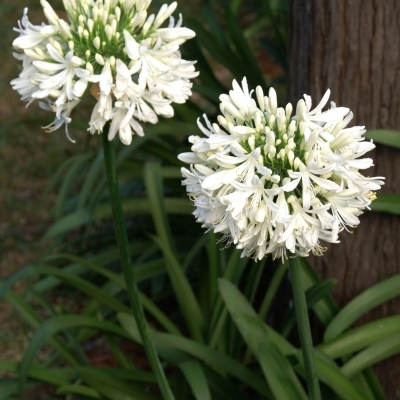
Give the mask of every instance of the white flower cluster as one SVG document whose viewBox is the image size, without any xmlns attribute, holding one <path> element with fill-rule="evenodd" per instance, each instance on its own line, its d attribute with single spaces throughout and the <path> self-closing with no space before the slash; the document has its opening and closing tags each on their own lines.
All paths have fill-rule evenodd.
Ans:
<svg viewBox="0 0 400 400">
<path fill-rule="evenodd" d="M 59 18 L 46 0 L 40 0 L 49 25 L 34 25 L 29 22 L 26 9 L 17 29 L 20 35 L 12 44 L 18 52 L 13 55 L 22 62 L 22 73 L 10 83 L 29 104 L 36 99 L 40 100 L 40 106 L 55 113 L 55 121 L 47 129 L 52 131 L 71 121 L 70 114 L 88 88 L 97 100 L 92 113 L 89 129 L 90 133 L 101 132 L 107 121 L 111 123 L 108 137 L 111 141 L 118 132 L 123 144 L 130 144 L 133 134 L 143 135 L 143 129 L 138 121 L 156 123 L 159 115 L 172 118 L 174 112 L 171 103 L 184 103 L 191 94 L 191 79 L 198 75 L 194 67 L 194 62 L 183 60 L 178 47 L 187 40 L 195 36 L 193 31 L 182 26 L 181 15 L 176 24 L 172 15 L 178 3 L 162 6 L 157 15 L 146 15 L 151 0 L 63 0 L 69 23 Z M 160 27 L 168 19 L 169 27 Z"/>
<path fill-rule="evenodd" d="M 267 253 L 283 261 L 290 255 L 307 256 L 310 251 L 319 256 L 327 249 L 320 245 L 320 240 L 332 243 L 338 243 L 338 233 L 347 227 L 356 227 L 359 223 L 358 217 L 375 197 L 375 193 L 383 184 L 382 177 L 366 178 L 358 171 L 374 165 L 371 158 L 359 158 L 376 146 L 371 142 L 364 141 L 365 128 L 361 126 L 346 128 L 353 116 L 348 108 L 338 107 L 332 102 L 330 110 L 322 111 L 330 95 L 329 89 L 319 104 L 312 111 L 310 95 L 298 102 L 295 116 L 290 102 L 285 109 L 277 107 L 276 92 L 271 88 L 267 97 L 259 86 L 255 91 L 257 103 L 252 97 L 244 78 L 241 87 L 233 80 L 233 91 L 220 96 L 222 115 L 218 116 L 218 124 L 213 124 L 204 116 L 206 127 L 198 122 L 199 127 L 206 137 L 190 136 L 192 152 L 179 154 L 179 160 L 190 164 L 190 169 L 182 168 L 183 183 L 195 207 L 194 215 L 203 227 L 222 233 L 222 240 L 243 250 L 242 255 L 261 260 Z"/>
</svg>

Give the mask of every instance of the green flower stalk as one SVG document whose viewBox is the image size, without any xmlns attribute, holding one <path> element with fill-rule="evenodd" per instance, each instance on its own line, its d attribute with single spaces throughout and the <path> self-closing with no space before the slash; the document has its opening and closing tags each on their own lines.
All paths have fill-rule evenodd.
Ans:
<svg viewBox="0 0 400 400">
<path fill-rule="evenodd" d="M 145 350 L 150 362 L 152 369 L 156 376 L 161 391 L 165 400 L 173 400 L 174 398 L 167 381 L 154 346 L 150 339 L 148 328 L 140 298 L 137 284 L 135 280 L 131 259 L 128 239 L 125 227 L 117 175 L 113 142 L 109 142 L 106 130 L 102 135 L 104 156 L 108 186 L 114 222 L 115 232 L 118 246 L 120 253 L 120 260 L 126 282 L 129 299 L 138 327 Z"/>
</svg>

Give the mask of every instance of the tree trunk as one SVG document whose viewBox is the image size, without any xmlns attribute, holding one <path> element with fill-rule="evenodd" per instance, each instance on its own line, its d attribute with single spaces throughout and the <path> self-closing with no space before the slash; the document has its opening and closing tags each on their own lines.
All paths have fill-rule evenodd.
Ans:
<svg viewBox="0 0 400 400">
<path fill-rule="evenodd" d="M 332 90 L 331 99 L 341 106 L 349 107 L 355 114 L 354 125 L 366 125 L 369 130 L 379 128 L 400 129 L 400 2 L 396 0 L 292 0 L 291 9 L 288 99 L 295 105 L 304 93 L 311 95 L 316 105 L 328 87 Z M 341 307 L 355 296 L 375 283 L 400 272 L 400 218 L 391 215 L 366 211 L 362 217 L 360 227 L 351 234 L 343 231 L 340 235 L 341 244 L 331 244 L 323 257 L 310 258 L 311 263 L 323 278 L 334 277 L 340 280 L 334 294 Z M 398 166 L 400 151 L 378 144 L 372 155 L 375 167 L 365 175 L 386 176 L 386 184 L 379 193 L 399 193 L 400 177 Z M 400 357 L 394 357 L 379 364 L 376 368 L 379 378 L 389 399 L 396 399 L 396 391 L 400 389 Z M 368 313 L 368 320 L 399 313 L 400 300 L 396 299 Z"/>
</svg>

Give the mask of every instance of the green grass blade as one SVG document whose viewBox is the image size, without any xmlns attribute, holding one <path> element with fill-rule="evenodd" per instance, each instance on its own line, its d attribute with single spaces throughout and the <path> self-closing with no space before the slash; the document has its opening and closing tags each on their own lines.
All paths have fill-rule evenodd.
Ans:
<svg viewBox="0 0 400 400">
<path fill-rule="evenodd" d="M 302 386 L 292 368 L 289 362 L 286 358 L 272 342 L 264 341 L 259 344 L 257 357 L 261 365 L 265 377 L 275 398 L 281 400 L 307 400 L 308 398 Z"/>
<path fill-rule="evenodd" d="M 400 333 L 400 316 L 392 316 L 368 323 L 348 331 L 339 336 L 332 341 L 321 345 L 318 348 L 333 359 L 347 355 L 349 355 L 375 343 L 375 342 L 383 340 L 384 338 L 396 333 Z"/>
<path fill-rule="evenodd" d="M 400 148 L 400 131 L 390 130 L 370 130 L 365 133 L 365 137 L 368 139 L 372 139 L 375 143 L 377 143 L 393 147 Z"/>
<path fill-rule="evenodd" d="M 183 363 L 179 365 L 180 368 L 188 383 L 196 400 L 211 400 L 211 395 L 207 380 L 202 367 L 198 361 L 194 360 L 190 360 Z"/>
<path fill-rule="evenodd" d="M 344 307 L 334 318 L 330 323 L 327 328 L 324 335 L 324 342 L 330 341 L 338 336 L 360 317 L 370 310 L 391 299 L 400 295 L 400 275 L 396 275 L 372 286 L 357 296 Z"/>
<path fill-rule="evenodd" d="M 344 375 L 350 378 L 352 377 L 366 368 L 394 355 L 400 353 L 400 333 L 396 333 L 383 339 L 357 354 L 343 365 L 341 370 Z"/>
</svg>

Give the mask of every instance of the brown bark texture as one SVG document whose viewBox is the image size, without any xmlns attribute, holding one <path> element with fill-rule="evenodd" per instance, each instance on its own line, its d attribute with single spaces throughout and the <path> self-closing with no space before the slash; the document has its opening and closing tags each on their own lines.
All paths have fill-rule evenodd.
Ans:
<svg viewBox="0 0 400 400">
<path fill-rule="evenodd" d="M 339 106 L 349 107 L 355 115 L 352 125 L 365 125 L 367 129 L 400 129 L 400 0 L 292 0 L 290 30 L 288 99 L 294 106 L 305 93 L 311 95 L 316 106 L 327 88 L 331 88 L 331 99 Z M 314 257 L 309 260 L 323 278 L 332 277 L 340 280 L 334 294 L 340 307 L 372 285 L 400 272 L 400 218 L 392 215 L 367 211 L 360 218 L 361 224 L 352 234 L 343 231 L 340 236 L 341 244 L 331 244 L 323 257 Z M 400 151 L 378 144 L 376 149 L 367 156 L 374 159 L 374 167 L 364 175 L 386 176 L 386 183 L 379 193 L 400 193 Z M 397 399 L 396 392 L 400 390 L 400 357 L 396 356 L 382 362 L 375 368 L 381 383 L 389 399 Z M 370 312 L 361 322 L 400 313 L 400 299 L 396 299 Z"/>
</svg>

